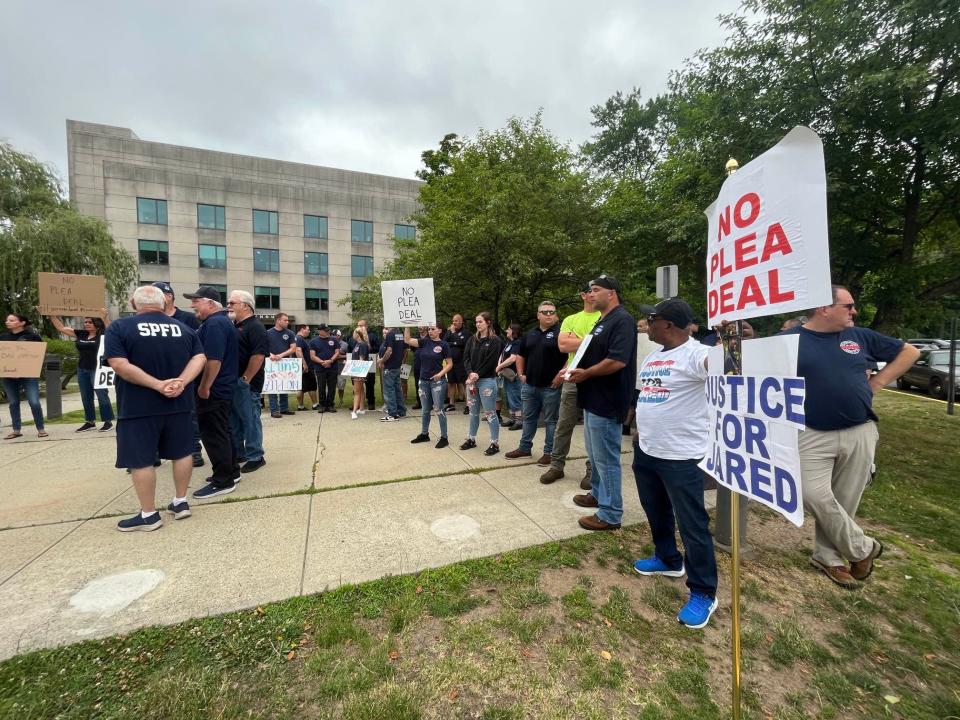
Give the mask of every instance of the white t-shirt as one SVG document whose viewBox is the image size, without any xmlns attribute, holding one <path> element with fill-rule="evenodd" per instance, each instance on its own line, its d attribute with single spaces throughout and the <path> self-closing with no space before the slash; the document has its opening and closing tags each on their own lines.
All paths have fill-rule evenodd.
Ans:
<svg viewBox="0 0 960 720">
<path fill-rule="evenodd" d="M 648 333 L 637 333 L 637 341 L 638 349 L 637 353 L 638 369 L 635 388 L 639 391 L 643 386 L 641 379 L 641 373 L 643 362 L 650 353 L 658 351 L 663 348 L 661 345 L 650 340 Z"/>
<path fill-rule="evenodd" d="M 647 455 L 670 460 L 701 459 L 706 452 L 708 444 L 708 414 L 705 383 L 708 374 L 704 362 L 710 349 L 692 338 L 685 343 L 671 350 L 662 350 L 649 354 L 642 364 L 639 374 L 641 386 L 636 408 L 636 420 L 639 446 Z"/>
</svg>

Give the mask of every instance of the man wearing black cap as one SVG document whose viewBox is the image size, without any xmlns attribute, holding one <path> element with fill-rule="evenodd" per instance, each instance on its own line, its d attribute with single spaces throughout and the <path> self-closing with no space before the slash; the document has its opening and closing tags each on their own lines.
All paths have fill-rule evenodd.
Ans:
<svg viewBox="0 0 960 720">
<path fill-rule="evenodd" d="M 320 407 L 317 412 L 337 412 L 334 406 L 337 381 L 337 361 L 340 356 L 340 342 L 330 335 L 329 327 L 325 324 L 320 324 L 318 328 L 318 336 L 310 342 L 310 359 L 316 369 Z"/>
<path fill-rule="evenodd" d="M 622 499 L 620 458 L 621 450 L 621 426 L 628 413 L 636 365 L 635 321 L 621 304 L 619 282 L 613 276 L 601 275 L 590 282 L 594 308 L 602 313 L 589 336 L 588 345 L 577 368 L 568 371 L 566 377 L 578 385 L 577 400 L 584 413 L 584 430 L 588 453 L 592 466 L 590 493 L 574 496 L 574 503 L 582 507 L 598 509 L 594 515 L 581 517 L 578 522 L 581 527 L 591 530 L 610 530 L 620 528 L 623 510 Z"/>
<path fill-rule="evenodd" d="M 201 438 L 211 461 L 213 472 L 206 485 L 192 493 L 195 499 L 205 499 L 233 492 L 240 475 L 230 431 L 230 416 L 233 403 L 234 389 L 237 382 L 239 353 L 237 332 L 222 305 L 219 292 L 210 286 L 201 286 L 196 292 L 185 295 L 201 323 L 198 333 L 207 359 L 200 381 L 196 385 L 197 400 L 196 407 Z"/>
<path fill-rule="evenodd" d="M 175 297 L 173 289 L 169 282 L 163 281 L 158 281 L 151 284 L 163 292 L 165 301 L 164 310 L 165 314 L 185 324 L 193 330 L 198 330 L 200 323 L 195 314 L 175 307 Z"/>
<path fill-rule="evenodd" d="M 692 628 L 704 628 L 716 608 L 717 571 L 713 543 L 703 496 L 703 476 L 698 464 L 707 450 L 708 411 L 705 390 L 708 348 L 691 337 L 689 327 L 694 318 L 690 306 L 681 299 L 670 299 L 659 303 L 648 317 L 650 339 L 663 347 L 648 355 L 639 372 L 641 388 L 636 407 L 637 435 L 634 444 L 633 470 L 641 503 L 648 519 L 654 545 L 654 556 L 635 561 L 634 568 L 639 574 L 682 577 L 686 572 L 690 598 L 678 614 L 678 622 Z M 675 535 L 677 524 L 684 544 L 684 555 L 678 550 Z"/>
</svg>

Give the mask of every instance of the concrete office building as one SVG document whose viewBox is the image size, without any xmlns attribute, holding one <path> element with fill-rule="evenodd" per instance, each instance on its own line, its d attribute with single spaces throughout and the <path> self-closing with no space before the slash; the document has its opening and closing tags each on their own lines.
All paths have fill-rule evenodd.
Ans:
<svg viewBox="0 0 960 720">
<path fill-rule="evenodd" d="M 415 229 L 407 218 L 416 210 L 419 181 L 205 150 L 141 140 L 129 129 L 67 120 L 70 199 L 81 213 L 106 219 L 115 241 L 139 259 L 141 283 L 168 279 L 179 296 L 205 283 L 223 290 L 242 289 L 255 294 L 258 315 L 269 320 L 281 309 L 299 322 L 349 325 L 350 305 L 337 304 L 393 255 L 392 237 L 414 237 Z"/>
</svg>

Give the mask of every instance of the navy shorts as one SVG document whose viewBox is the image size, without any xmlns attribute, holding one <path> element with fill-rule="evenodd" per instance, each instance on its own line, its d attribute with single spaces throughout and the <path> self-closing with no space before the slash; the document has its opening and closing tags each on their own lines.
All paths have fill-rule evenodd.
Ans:
<svg viewBox="0 0 960 720">
<path fill-rule="evenodd" d="M 117 456 L 116 467 L 135 469 L 152 466 L 157 455 L 165 459 L 179 459 L 192 454 L 194 442 L 194 426 L 191 412 L 124 419 L 120 419 L 117 425 Z"/>
</svg>

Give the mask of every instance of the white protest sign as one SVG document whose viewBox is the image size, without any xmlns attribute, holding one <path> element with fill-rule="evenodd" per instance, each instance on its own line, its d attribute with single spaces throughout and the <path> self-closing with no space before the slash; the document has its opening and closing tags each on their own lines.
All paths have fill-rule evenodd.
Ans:
<svg viewBox="0 0 960 720">
<path fill-rule="evenodd" d="M 101 334 L 93 385 L 94 389 L 107 389 L 115 387 L 115 375 L 114 371 L 105 360 L 105 345 L 104 338 Z"/>
<path fill-rule="evenodd" d="M 744 495 L 776 511 L 798 526 L 803 524 L 803 506 L 798 434 L 805 426 L 805 379 L 795 376 L 798 335 L 743 341 L 744 375 L 724 375 L 724 352 L 722 347 L 711 348 L 708 363 L 710 371 L 706 385 L 709 419 L 707 452 L 699 467 L 733 492 Z"/>
<path fill-rule="evenodd" d="M 735 320 L 805 310 L 832 302 L 826 200 L 826 179 L 822 144 L 816 133 L 805 127 L 797 126 L 776 145 L 727 178 L 716 201 L 705 210 L 708 220 L 706 272 L 707 276 L 708 324 L 712 327 L 724 320 Z"/>
<path fill-rule="evenodd" d="M 262 394 L 282 394 L 301 390 L 302 371 L 300 358 L 295 357 L 283 358 L 279 360 L 271 360 L 268 356 L 265 360 L 264 369 L 264 381 Z"/>
<path fill-rule="evenodd" d="M 587 334 L 582 340 L 574 356 L 567 366 L 567 370 L 564 375 L 565 379 L 569 380 L 569 371 L 577 368 L 591 341 L 593 336 L 592 334 Z"/>
<path fill-rule="evenodd" d="M 384 325 L 389 327 L 420 326 L 435 325 L 436 319 L 433 278 L 428 278 L 381 282 Z"/>
<path fill-rule="evenodd" d="M 344 376 L 364 378 L 369 373 L 374 361 L 370 361 L 347 359 L 341 374 Z"/>
<path fill-rule="evenodd" d="M 411 373 L 412 367 L 410 364 L 402 364 L 400 367 L 400 379 L 408 379 Z"/>
</svg>

